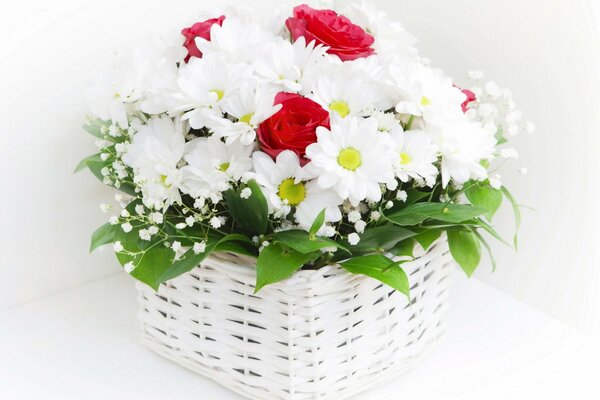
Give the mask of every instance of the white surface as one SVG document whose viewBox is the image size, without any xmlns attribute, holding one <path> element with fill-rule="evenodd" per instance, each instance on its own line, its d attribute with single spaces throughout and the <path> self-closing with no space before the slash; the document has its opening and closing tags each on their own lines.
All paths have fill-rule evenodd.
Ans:
<svg viewBox="0 0 600 400">
<path fill-rule="evenodd" d="M 135 289 L 129 277 L 120 274 L 36 302 L 0 312 L 0 400 L 104 400 L 108 399 L 129 400 L 194 400 L 203 399 L 237 400 L 242 399 L 212 382 L 159 357 L 139 344 L 137 338 Z M 437 349 L 422 364 L 393 383 L 359 396 L 355 400 L 389 400 L 392 392 L 398 397 L 413 400 L 460 399 L 504 399 L 519 400 L 567 398 L 582 399 L 597 389 L 597 361 L 600 357 L 600 347 L 591 339 L 482 283 L 459 276 L 451 290 L 450 330 Z"/>
<path fill-rule="evenodd" d="M 509 293 L 600 338 L 600 257 L 597 242 L 600 213 L 596 212 L 598 164 L 595 157 L 600 149 L 600 75 L 596 28 L 600 22 L 600 3 L 596 0 L 454 0 L 448 3 L 437 0 L 376 0 L 420 38 L 421 51 L 458 79 L 467 68 L 481 68 L 502 85 L 512 87 L 526 115 L 538 124 L 538 133 L 517 139 L 522 159 L 513 166 L 528 166 L 530 173 L 525 179 L 507 173 L 506 180 L 522 203 L 536 207 L 538 211 L 525 213 L 520 252 L 517 256 L 497 245 L 499 270 L 491 277 L 484 265 L 478 276 Z M 91 80 L 91 71 L 107 63 L 112 50 L 144 39 L 148 33 L 177 16 L 187 18 L 199 4 L 208 4 L 206 0 L 144 1 L 107 0 L 99 2 L 88 0 L 23 0 L 4 3 L 0 17 L 0 106 L 3 126 L 0 130 L 0 176 L 2 195 L 0 242 L 0 309 L 103 277 L 119 270 L 109 250 L 89 256 L 87 250 L 89 234 L 105 219 L 96 206 L 112 196 L 87 174 L 72 176 L 70 172 L 79 159 L 93 151 L 92 140 L 79 129 L 86 110 L 82 92 Z M 508 212 L 499 218 L 502 232 L 510 231 Z"/>
</svg>

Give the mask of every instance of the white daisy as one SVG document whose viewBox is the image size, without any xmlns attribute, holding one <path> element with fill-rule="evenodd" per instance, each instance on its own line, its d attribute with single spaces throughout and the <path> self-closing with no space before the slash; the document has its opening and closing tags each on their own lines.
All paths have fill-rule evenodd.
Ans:
<svg viewBox="0 0 600 400">
<path fill-rule="evenodd" d="M 264 193 L 268 201 L 271 213 L 278 217 L 286 216 L 290 211 L 295 206 L 295 219 L 303 229 L 308 230 L 321 210 L 326 209 L 325 220 L 329 222 L 338 222 L 341 218 L 341 213 L 338 206 L 342 204 L 342 200 L 333 190 L 321 189 L 315 181 L 307 182 L 302 180 L 305 176 L 297 155 L 291 151 L 287 150 L 280 153 L 274 162 L 266 153 L 258 151 L 253 154 L 253 162 L 256 173 L 256 180 L 263 188 Z"/>
<path fill-rule="evenodd" d="M 441 128 L 432 132 L 434 142 L 438 145 L 442 158 L 441 169 L 443 186 L 446 187 L 451 178 L 456 184 L 462 184 L 471 179 L 480 180 L 487 178 L 487 169 L 481 165 L 481 160 L 492 160 L 495 144 L 494 131 L 485 128 L 479 123 L 465 120 L 446 124 Z"/>
<path fill-rule="evenodd" d="M 239 139 L 243 145 L 247 145 L 251 143 L 255 140 L 256 134 L 255 130 L 259 124 L 274 114 L 281 108 L 281 105 L 273 105 L 276 91 L 269 87 L 263 86 L 254 87 L 246 85 L 228 99 L 222 103 L 222 110 L 230 116 L 236 118 L 235 122 L 227 118 L 221 118 L 211 117 L 207 125 L 216 137 L 225 137 L 227 143 L 231 143 Z"/>
<path fill-rule="evenodd" d="M 327 49 L 320 45 L 316 46 L 314 41 L 307 45 L 304 37 L 301 37 L 292 44 L 288 40 L 281 39 L 277 40 L 271 45 L 267 56 L 258 58 L 254 62 L 253 66 L 257 74 L 271 83 L 279 86 L 286 91 L 297 92 L 302 89 L 302 82 L 305 76 L 310 74 L 323 59 Z"/>
<path fill-rule="evenodd" d="M 415 37 L 406 31 L 401 24 L 390 20 L 386 13 L 378 9 L 370 2 L 364 1 L 360 3 L 354 3 L 347 6 L 342 10 L 342 14 L 374 36 L 375 40 L 373 45 L 378 56 L 386 59 L 409 58 L 413 58 L 417 56 L 417 49 L 414 47 L 417 41 Z"/>
<path fill-rule="evenodd" d="M 320 70 L 321 72 L 315 79 L 307 82 L 306 95 L 332 113 L 344 118 L 349 115 L 358 116 L 365 116 L 377 109 L 384 110 L 391 108 L 393 104 L 387 95 L 384 87 L 374 81 L 364 72 L 354 66 L 345 64 L 334 64 Z"/>
<path fill-rule="evenodd" d="M 131 59 L 136 57 L 131 55 L 139 52 L 137 50 L 132 53 L 118 54 L 111 69 L 95 77 L 95 84 L 86 91 L 86 97 L 89 103 L 92 114 L 103 120 L 110 120 L 117 124 L 123 129 L 127 129 L 128 125 L 128 119 L 127 115 L 133 110 L 133 103 L 141 99 L 143 94 L 139 87 L 139 76 L 136 68 L 138 64 Z"/>
<path fill-rule="evenodd" d="M 394 113 L 388 113 L 381 111 L 375 111 L 371 116 L 371 118 L 374 118 L 377 122 L 378 131 L 395 134 L 402 133 L 403 129 L 399 121 Z"/>
<path fill-rule="evenodd" d="M 317 178 L 319 186 L 323 188 L 333 188 L 343 199 L 347 199 L 356 207 L 361 200 L 379 201 L 382 195 L 380 184 L 384 184 L 394 180 L 392 165 L 392 155 L 389 137 L 378 132 L 377 121 L 373 118 L 365 119 L 353 117 L 343 118 L 337 118 L 332 121 L 331 131 L 319 126 L 317 130 L 317 142 L 308 146 L 306 150 L 307 157 L 311 160 L 307 167 Z"/>
<path fill-rule="evenodd" d="M 254 146 L 245 146 L 238 142 L 227 145 L 220 139 L 212 136 L 211 137 L 194 139 L 187 144 L 184 157 L 187 163 L 182 169 L 183 176 L 182 191 L 196 198 L 207 198 L 230 188 L 230 182 L 240 180 L 243 174 L 251 169 L 252 163 L 250 156 Z"/>
<path fill-rule="evenodd" d="M 123 157 L 123 162 L 133 168 L 136 183 L 138 183 L 142 190 L 144 204 L 148 207 L 160 208 L 168 206 L 175 202 L 180 201 L 179 187 L 181 182 L 181 171 L 176 167 L 184 154 L 185 141 L 180 124 L 175 122 L 170 118 L 164 116 L 151 118 L 146 125 L 141 126 Z"/>
<path fill-rule="evenodd" d="M 403 133 L 394 133 L 389 135 L 394 144 L 394 149 L 397 154 L 394 164 L 395 171 L 397 176 L 401 181 L 406 182 L 411 178 L 424 181 L 429 186 L 434 186 L 438 171 L 434 164 L 437 159 L 437 146 L 433 144 L 431 137 L 420 130 L 414 130 Z"/>
<path fill-rule="evenodd" d="M 248 22 L 232 16 L 228 16 L 221 25 L 216 24 L 211 27 L 211 37 L 209 41 L 199 37 L 195 41 L 198 48 L 204 56 L 206 56 L 216 53 L 225 57 L 228 62 L 235 63 L 249 63 L 254 59 L 261 57 L 267 50 L 265 44 L 273 41 L 276 36 L 264 29 L 259 25 L 253 22 Z"/>
<path fill-rule="evenodd" d="M 463 116 L 461 105 L 466 99 L 465 95 L 457 88 L 453 86 L 452 80 L 444 75 L 441 71 L 432 69 L 419 63 L 410 62 L 403 65 L 395 64 L 390 67 L 391 76 L 402 93 L 402 98 L 396 106 L 396 112 L 403 114 L 408 114 L 423 118 L 427 124 L 440 124 L 458 119 Z"/>
<path fill-rule="evenodd" d="M 173 97 L 173 102 L 170 112 L 174 113 L 186 111 L 182 119 L 188 119 L 191 127 L 197 129 L 204 128 L 211 116 L 222 116 L 220 105 L 231 97 L 241 86 L 252 82 L 252 69 L 242 64 L 232 64 L 217 55 L 200 58 L 192 58 L 189 63 L 180 68 L 178 83 L 179 90 Z"/>
</svg>

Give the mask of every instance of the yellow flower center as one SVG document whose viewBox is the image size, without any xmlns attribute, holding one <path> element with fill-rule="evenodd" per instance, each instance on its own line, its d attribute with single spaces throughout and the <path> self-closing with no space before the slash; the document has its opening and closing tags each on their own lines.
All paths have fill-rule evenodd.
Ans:
<svg viewBox="0 0 600 400">
<path fill-rule="evenodd" d="M 350 110 L 347 102 L 343 101 L 333 101 L 333 102 L 329 104 L 329 109 L 336 112 L 343 118 L 345 118 L 350 112 Z"/>
<path fill-rule="evenodd" d="M 338 154 L 337 161 L 339 165 L 348 170 L 354 171 L 360 167 L 362 162 L 360 152 L 353 148 L 349 147 L 344 149 Z"/>
<path fill-rule="evenodd" d="M 426 96 L 422 96 L 421 100 L 420 102 L 422 106 L 427 106 L 431 105 L 431 103 L 430 99 Z"/>
<path fill-rule="evenodd" d="M 165 187 L 170 188 L 171 186 L 172 185 L 167 183 L 168 176 L 164 175 L 160 175 L 160 181 Z"/>
<path fill-rule="evenodd" d="M 217 95 L 218 99 L 218 101 L 222 100 L 222 99 L 224 96 L 224 92 L 223 90 L 215 89 L 210 91 L 211 93 L 215 93 Z"/>
<path fill-rule="evenodd" d="M 409 164 L 412 160 L 412 158 L 408 153 L 404 152 L 400 152 L 399 156 L 400 158 L 400 164 L 404 165 Z"/>
<path fill-rule="evenodd" d="M 294 206 L 298 205 L 305 199 L 306 195 L 305 186 L 303 182 L 295 183 L 294 178 L 288 178 L 283 181 L 279 186 L 278 191 L 278 196 L 283 200 L 287 200 L 288 204 Z"/>
<path fill-rule="evenodd" d="M 219 165 L 217 169 L 223 172 L 226 172 L 228 169 L 230 165 L 230 163 L 229 162 L 225 162 L 220 165 Z"/>
<path fill-rule="evenodd" d="M 244 122 L 242 123 L 250 124 L 250 122 L 254 114 L 252 113 L 248 113 L 250 114 L 243 115 L 243 116 L 239 118 L 239 122 Z"/>
</svg>

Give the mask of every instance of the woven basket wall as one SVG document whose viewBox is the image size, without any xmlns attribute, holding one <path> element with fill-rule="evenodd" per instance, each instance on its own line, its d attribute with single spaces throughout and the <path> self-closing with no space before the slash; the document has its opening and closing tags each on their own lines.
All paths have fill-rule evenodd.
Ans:
<svg viewBox="0 0 600 400">
<path fill-rule="evenodd" d="M 162 286 L 157 294 L 144 285 L 138 284 L 141 326 L 143 342 L 157 353 L 209 378 L 250 399 L 337 400 L 346 398 L 396 376 L 414 365 L 431 347 L 445 330 L 444 316 L 447 305 L 447 290 L 452 263 L 445 240 L 440 240 L 425 254 L 421 253 L 415 260 L 402 265 L 409 276 L 411 287 L 411 303 L 400 293 L 368 277 L 350 274 L 338 267 L 326 267 L 316 271 L 300 271 L 288 280 L 262 289 L 257 295 L 253 295 L 255 276 L 252 260 L 232 255 L 210 256 L 202 265 Z"/>
</svg>

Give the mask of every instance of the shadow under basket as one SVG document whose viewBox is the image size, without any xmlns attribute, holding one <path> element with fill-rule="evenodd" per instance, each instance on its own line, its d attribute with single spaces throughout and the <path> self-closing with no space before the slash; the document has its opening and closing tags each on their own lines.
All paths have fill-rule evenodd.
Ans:
<svg viewBox="0 0 600 400">
<path fill-rule="evenodd" d="M 366 276 L 350 274 L 338 266 L 330 266 L 317 270 L 301 270 L 288 280 L 264 288 L 254 296 L 255 272 L 254 259 L 228 254 L 212 255 L 191 271 L 161 286 L 158 293 L 142 284 L 137 284 L 140 307 L 139 314 L 143 342 L 155 352 L 217 382 L 231 390 L 251 399 L 336 400 L 348 398 L 364 390 L 392 379 L 415 365 L 433 346 L 445 330 L 444 318 L 447 307 L 447 291 L 453 264 L 445 238 L 439 240 L 426 252 L 415 250 L 415 260 L 401 264 L 409 277 L 411 301 L 388 286 Z"/>
</svg>

